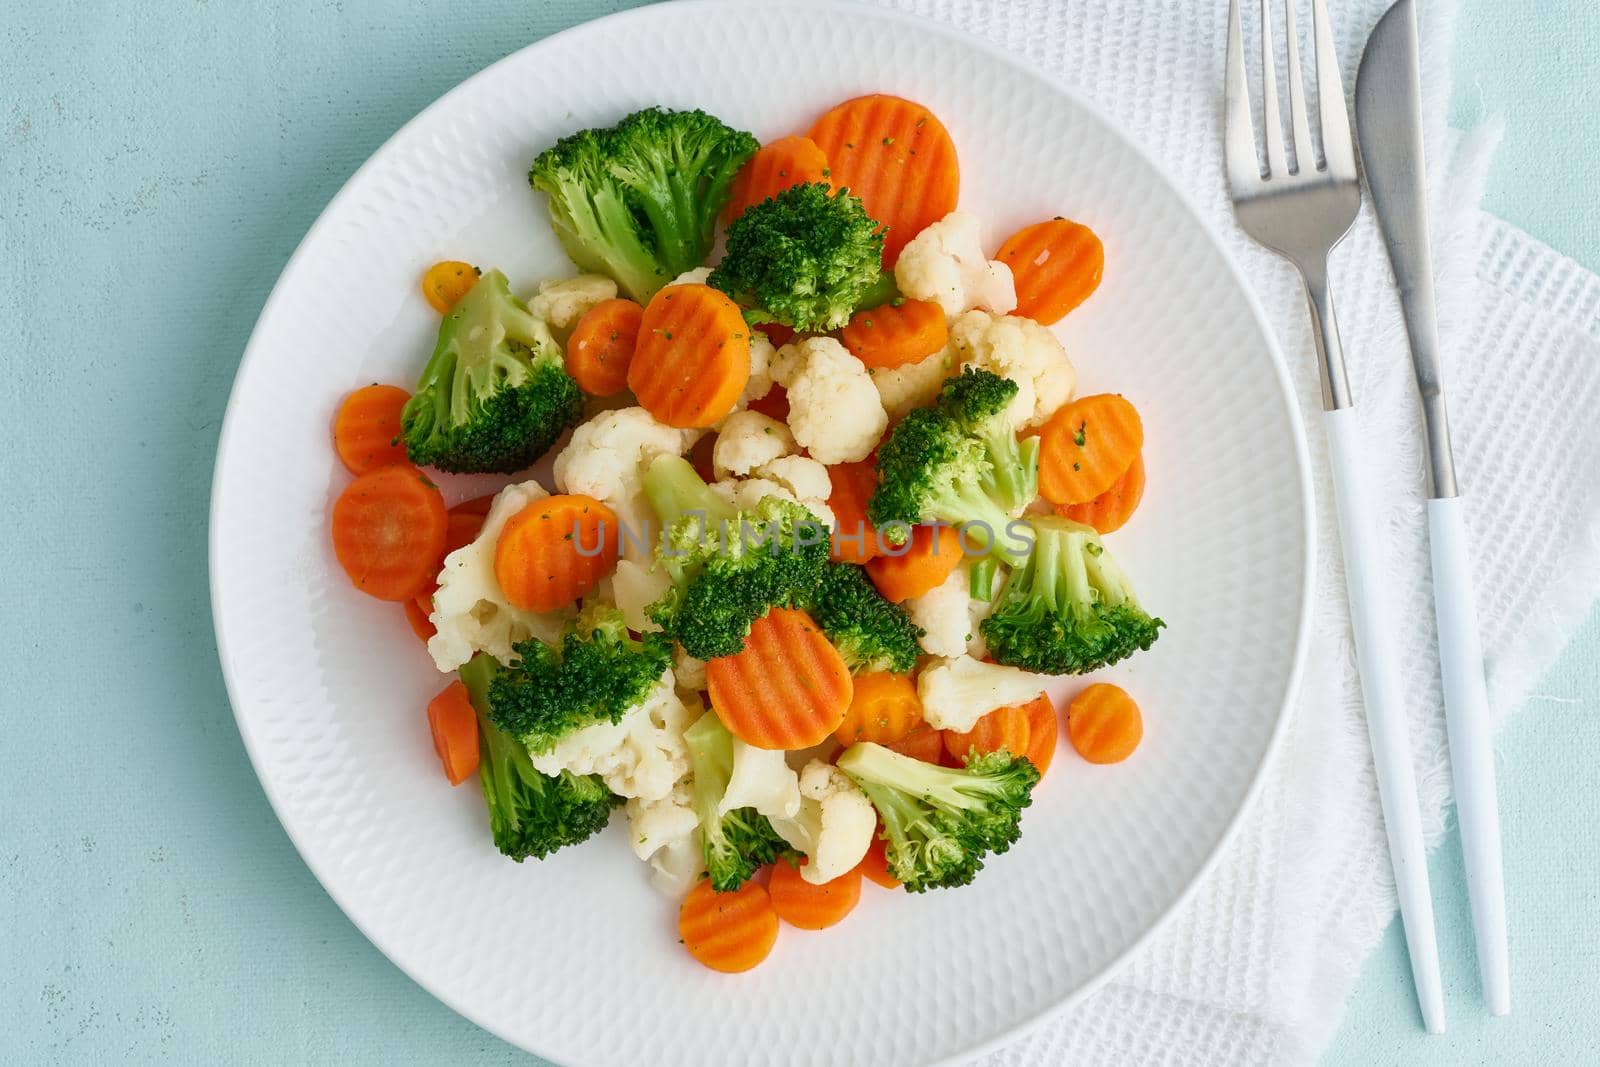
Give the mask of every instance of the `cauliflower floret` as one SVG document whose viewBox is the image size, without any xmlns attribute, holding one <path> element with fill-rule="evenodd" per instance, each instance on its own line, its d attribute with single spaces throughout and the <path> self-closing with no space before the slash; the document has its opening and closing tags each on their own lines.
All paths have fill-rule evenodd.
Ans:
<svg viewBox="0 0 1600 1067">
<path fill-rule="evenodd" d="M 976 306 L 1002 314 L 1015 309 L 1017 302 L 1012 272 L 1005 263 L 987 260 L 983 253 L 978 219 L 971 214 L 955 211 L 924 229 L 905 245 L 896 264 L 894 273 L 897 286 L 904 296 L 938 303 L 947 316 L 953 317 Z"/>
<path fill-rule="evenodd" d="M 713 466 L 718 479 L 731 475 L 746 476 L 755 468 L 792 454 L 795 450 L 794 438 L 785 424 L 758 412 L 738 410 L 723 421 L 713 449 Z"/>
<path fill-rule="evenodd" d="M 778 458 L 756 469 L 753 473 L 754 477 L 781 486 L 791 498 L 809 510 L 824 524 L 833 526 L 836 520 L 828 501 L 832 494 L 831 477 L 826 466 L 812 458 L 793 455 Z"/>
<path fill-rule="evenodd" d="M 921 596 L 910 599 L 904 605 L 912 621 L 925 631 L 920 641 L 925 652 L 942 657 L 960 657 L 967 653 L 970 638 L 973 632 L 969 611 L 970 597 L 970 579 L 968 565 L 962 565 L 955 568 L 942 583 Z"/>
<path fill-rule="evenodd" d="M 823 884 L 852 870 L 866 855 L 877 827 L 877 813 L 863 791 L 845 774 L 824 760 L 814 759 L 805 765 L 799 776 L 799 791 L 802 798 L 798 812 L 791 818 L 768 817 L 774 828 L 784 840 L 807 856 L 808 862 L 800 867 L 801 878 L 812 884 Z"/>
<path fill-rule="evenodd" d="M 870 371 L 870 376 L 888 416 L 897 420 L 915 408 L 929 406 L 934 402 L 945 379 L 957 372 L 955 356 L 949 346 L 921 361 L 896 368 L 875 368 Z"/>
<path fill-rule="evenodd" d="M 794 818 L 801 807 L 801 796 L 797 775 L 787 764 L 784 751 L 755 748 L 736 737 L 732 741 L 732 768 L 728 783 L 718 804 L 718 812 L 723 815 L 748 806 L 771 819 Z"/>
<path fill-rule="evenodd" d="M 770 365 L 775 355 L 776 349 L 766 334 L 758 330 L 752 330 L 749 341 L 750 351 L 750 375 L 738 405 L 741 409 L 750 402 L 762 398 L 769 393 L 774 383 Z"/>
<path fill-rule="evenodd" d="M 820 524 L 832 526 L 835 518 L 824 497 L 800 497 L 791 486 L 763 475 L 767 468 L 759 468 L 752 477 L 741 479 L 732 478 L 712 483 L 709 487 L 712 492 L 737 510 L 749 510 L 755 508 L 761 500 L 771 497 L 799 504 L 811 511 Z"/>
<path fill-rule="evenodd" d="M 674 643 L 674 672 L 679 690 L 694 692 L 704 691 L 707 687 L 706 662 L 691 655 L 679 645 Z"/>
<path fill-rule="evenodd" d="M 599 774 L 611 792 L 625 798 L 652 801 L 666 797 L 689 769 L 688 751 L 682 735 L 685 727 L 703 712 L 696 702 L 685 702 L 676 692 L 670 668 L 645 698 L 615 723 L 603 721 L 563 735 L 549 752 L 529 754 L 533 767 L 545 775 L 554 775 L 564 770 L 579 774 Z"/>
<path fill-rule="evenodd" d="M 636 798 L 627 801 L 625 811 L 629 821 L 630 846 L 638 858 L 648 862 L 651 868 L 651 885 L 663 894 L 675 897 L 680 896 L 703 870 L 703 854 L 698 837 L 698 817 L 693 807 L 688 780 L 683 778 L 663 797 L 649 802 Z"/>
<path fill-rule="evenodd" d="M 669 284 L 675 285 L 688 284 L 706 284 L 712 270 L 710 267 L 702 266 L 685 272 L 673 279 Z"/>
<path fill-rule="evenodd" d="M 427 644 L 439 671 L 451 673 L 480 651 L 487 652 L 503 663 L 513 658 L 512 645 L 532 637 L 547 641 L 558 640 L 570 610 L 544 614 L 517 609 L 506 600 L 495 575 L 494 562 L 497 539 L 506 522 L 528 505 L 550 494 L 535 480 L 505 487 L 496 497 L 474 541 L 448 555 L 440 572 L 430 620 L 437 631 Z"/>
<path fill-rule="evenodd" d="M 618 287 L 613 280 L 603 275 L 585 274 L 570 279 L 546 280 L 539 285 L 538 293 L 528 302 L 529 311 L 536 317 L 542 319 L 558 334 L 572 329 L 581 317 L 599 303 L 617 297 Z"/>
<path fill-rule="evenodd" d="M 973 310 L 950 323 L 950 347 L 960 365 L 978 367 L 1015 381 L 1020 388 L 1008 411 L 1016 428 L 1038 426 L 1071 399 L 1076 382 L 1075 370 L 1059 340 L 1049 329 L 1030 319 L 1016 316 L 997 316 Z"/>
<path fill-rule="evenodd" d="M 647 464 L 661 454 L 683 455 L 699 436 L 699 431 L 677 429 L 659 422 L 640 406 L 602 412 L 576 428 L 568 444 L 554 460 L 553 475 L 557 488 L 564 493 L 580 493 L 599 499 L 613 509 L 622 528 L 620 548 L 625 559 L 648 566 L 652 549 L 647 531 L 652 514 L 642 492 L 642 475 Z M 630 628 L 639 629 L 630 616 Z"/>
<path fill-rule="evenodd" d="M 865 367 L 834 338 L 817 335 L 779 349 L 770 365 L 774 380 L 786 387 L 790 408 L 789 427 L 797 444 L 819 462 L 829 465 L 860 460 L 870 453 L 887 427 L 888 418 L 876 387 Z"/>
<path fill-rule="evenodd" d="M 1012 667 L 985 663 L 967 656 L 940 660 L 926 667 L 919 676 L 917 686 L 926 723 L 936 728 L 965 732 L 971 730 L 980 717 L 998 708 L 1027 702 L 1046 690 L 1046 678 Z"/>
</svg>

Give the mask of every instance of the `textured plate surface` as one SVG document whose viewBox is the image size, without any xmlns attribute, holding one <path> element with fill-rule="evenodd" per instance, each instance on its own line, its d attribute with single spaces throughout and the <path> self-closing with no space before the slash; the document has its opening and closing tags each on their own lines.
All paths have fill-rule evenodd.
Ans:
<svg viewBox="0 0 1600 1067">
<path fill-rule="evenodd" d="M 213 602 L 221 659 L 243 737 L 277 814 L 321 883 L 381 950 L 442 1000 L 508 1040 L 561 1062 L 687 1064 L 758 1055 L 773 1062 L 914 1064 L 989 1048 L 1091 987 L 1143 939 L 1196 881 L 1243 807 L 1276 736 L 1302 651 L 1310 549 L 1305 453 L 1272 343 L 1253 300 L 1223 252 L 1168 182 L 1094 111 L 1046 79 L 949 31 L 872 10 L 710 2 L 647 8 L 595 22 L 528 47 L 464 83 L 404 128 L 355 175 L 308 234 L 268 300 L 237 376 L 215 472 L 211 536 Z M 1105 769 L 1084 764 L 1065 742 L 1024 823 L 1024 840 L 964 890 L 915 896 L 869 889 L 846 926 L 823 934 L 785 929 L 772 959 L 754 973 L 729 979 L 701 969 L 676 944 L 675 904 L 655 896 L 626 846 L 620 816 L 602 839 L 542 863 L 510 864 L 493 850 L 477 790 L 444 786 L 421 710 L 441 684 L 396 607 L 356 595 L 336 567 L 325 532 L 329 504 L 348 479 L 332 457 L 328 426 L 339 397 L 359 383 L 414 380 L 438 322 L 416 290 L 421 269 L 444 257 L 501 266 L 525 294 L 539 279 L 570 271 L 524 178 L 532 155 L 559 135 L 651 103 L 708 109 L 764 138 L 799 129 L 836 100 L 879 89 L 925 101 L 945 121 L 960 149 L 963 206 L 983 219 L 988 248 L 1022 223 L 1061 213 L 1088 223 L 1105 239 L 1108 263 L 1101 291 L 1060 328 L 1085 392 L 1122 391 L 1143 411 L 1150 488 L 1137 519 L 1108 541 L 1169 629 L 1153 651 L 1111 672 L 1145 707 L 1147 739 L 1129 763 Z"/>
</svg>

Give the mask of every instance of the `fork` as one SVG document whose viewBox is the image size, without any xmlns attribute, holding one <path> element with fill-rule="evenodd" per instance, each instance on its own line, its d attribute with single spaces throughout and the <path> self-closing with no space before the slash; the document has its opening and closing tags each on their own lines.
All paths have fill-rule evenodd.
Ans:
<svg viewBox="0 0 1600 1067">
<path fill-rule="evenodd" d="M 1366 494 L 1363 479 L 1364 456 L 1328 279 L 1328 256 L 1356 219 L 1361 193 L 1344 91 L 1324 0 L 1312 0 L 1314 47 L 1323 162 L 1318 166 L 1308 118 L 1295 21 L 1297 0 L 1283 0 L 1294 165 L 1288 162 L 1278 95 L 1271 0 L 1260 0 L 1262 27 L 1262 105 L 1266 168 L 1259 163 L 1244 57 L 1239 0 L 1231 0 L 1225 87 L 1225 163 L 1231 199 L 1239 225 L 1253 239 L 1289 260 L 1302 276 L 1319 364 L 1326 433 L 1361 689 L 1401 913 L 1422 1017 L 1430 1034 L 1444 1031 L 1444 1009 L 1424 843 L 1395 643 L 1384 604 L 1381 523 Z"/>
</svg>

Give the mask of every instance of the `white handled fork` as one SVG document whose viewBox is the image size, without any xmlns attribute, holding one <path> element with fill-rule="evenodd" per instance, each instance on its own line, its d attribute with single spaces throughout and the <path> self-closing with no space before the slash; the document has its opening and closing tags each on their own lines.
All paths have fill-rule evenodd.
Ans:
<svg viewBox="0 0 1600 1067">
<path fill-rule="evenodd" d="M 1308 119 L 1295 24 L 1296 0 L 1284 0 L 1289 95 L 1295 166 L 1288 165 L 1279 105 L 1270 0 L 1261 0 L 1265 172 L 1258 159 L 1244 59 L 1239 0 L 1231 0 L 1225 93 L 1225 161 L 1235 216 L 1247 235 L 1294 263 L 1303 278 L 1320 366 L 1324 414 L 1361 688 L 1401 913 L 1422 1017 L 1429 1033 L 1444 1031 L 1444 1010 L 1425 850 L 1399 670 L 1398 651 L 1381 594 L 1384 580 L 1381 525 L 1363 486 L 1365 462 L 1328 281 L 1328 255 L 1356 219 L 1361 193 L 1343 88 L 1324 0 L 1313 0 L 1315 59 L 1324 165 L 1318 168 Z"/>
</svg>

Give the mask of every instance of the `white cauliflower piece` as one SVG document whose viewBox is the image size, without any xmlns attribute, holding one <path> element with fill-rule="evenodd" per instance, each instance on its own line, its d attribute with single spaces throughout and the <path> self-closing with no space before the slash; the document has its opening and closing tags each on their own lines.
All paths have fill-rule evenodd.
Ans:
<svg viewBox="0 0 1600 1067">
<path fill-rule="evenodd" d="M 812 458 L 795 455 L 778 458 L 756 469 L 753 474 L 757 479 L 775 483 L 787 491 L 789 497 L 808 509 L 823 523 L 831 527 L 836 520 L 828 501 L 832 494 L 831 476 L 826 466 Z"/>
<path fill-rule="evenodd" d="M 1027 702 L 1046 690 L 1046 678 L 1017 668 L 986 663 L 964 655 L 940 660 L 924 668 L 918 678 L 917 686 L 926 723 L 936 728 L 965 732 L 970 730 L 983 715 L 998 708 Z"/>
<path fill-rule="evenodd" d="M 573 278 L 547 280 L 540 283 L 537 294 L 528 302 L 529 311 L 536 317 L 542 319 L 558 334 L 571 330 L 582 316 L 599 303 L 617 297 L 618 287 L 613 280 L 603 275 L 585 274 Z"/>
<path fill-rule="evenodd" d="M 790 485 L 767 477 L 756 476 L 742 479 L 731 478 L 712 483 L 709 487 L 712 492 L 733 507 L 740 510 L 751 510 L 763 499 L 774 497 L 804 506 L 824 525 L 831 526 L 834 522 L 834 516 L 824 497 L 799 497 Z M 761 474 L 768 468 L 761 468 L 756 473 Z"/>
<path fill-rule="evenodd" d="M 564 770 L 577 774 L 598 774 L 615 795 L 650 802 L 667 796 L 690 768 L 683 730 L 702 710 L 682 700 L 676 691 L 670 668 L 641 702 L 615 723 L 603 721 L 563 735 L 549 752 L 530 753 L 531 764 L 541 773 L 552 776 Z"/>
<path fill-rule="evenodd" d="M 915 408 L 930 406 L 937 397 L 943 382 L 957 371 L 955 356 L 948 347 L 920 361 L 895 368 L 873 368 L 869 374 L 888 416 L 893 419 L 899 419 Z"/>
<path fill-rule="evenodd" d="M 1003 314 L 1015 309 L 1017 301 L 1012 273 L 1007 264 L 988 260 L 983 253 L 978 219 L 969 213 L 955 211 L 924 229 L 906 244 L 896 264 L 894 273 L 897 286 L 905 297 L 938 303 L 947 316 L 953 317 L 976 306 Z"/>
<path fill-rule="evenodd" d="M 534 637 L 547 641 L 557 640 L 571 612 L 567 610 L 545 614 L 522 610 L 511 605 L 498 584 L 494 567 L 495 549 L 499 534 L 508 520 L 527 506 L 549 495 L 536 480 L 505 487 L 496 497 L 475 540 L 447 556 L 438 577 L 430 620 L 438 632 L 428 641 L 428 649 L 441 673 L 453 672 L 479 651 L 488 652 L 503 663 L 513 659 L 513 644 Z"/>
<path fill-rule="evenodd" d="M 640 633 L 657 631 L 661 628 L 649 618 L 648 609 L 671 587 L 671 578 L 660 568 L 655 567 L 650 563 L 624 558 L 619 560 L 616 569 L 610 577 L 610 596 L 621 613 L 628 628 Z"/>
<path fill-rule="evenodd" d="M 683 691 L 698 692 L 707 689 L 706 662 L 691 655 L 679 644 L 674 643 L 674 672 L 678 688 Z"/>
<path fill-rule="evenodd" d="M 866 855 L 877 827 L 877 813 L 863 791 L 845 774 L 824 760 L 814 759 L 805 765 L 799 776 L 799 791 L 802 799 L 796 815 L 785 818 L 769 817 L 774 828 L 785 841 L 806 855 L 809 861 L 800 868 L 801 878 L 812 884 L 823 884 L 852 870 Z"/>
<path fill-rule="evenodd" d="M 639 859 L 648 862 L 651 868 L 651 885 L 664 894 L 676 897 L 686 891 L 704 867 L 698 832 L 698 818 L 692 804 L 688 780 L 680 780 L 666 796 L 652 801 L 635 798 L 626 801 L 625 812 L 629 821 L 630 846 Z"/>
<path fill-rule="evenodd" d="M 685 272 L 673 279 L 669 284 L 675 285 L 692 284 L 706 285 L 712 269 L 706 265 Z"/>
<path fill-rule="evenodd" d="M 921 596 L 910 599 L 904 605 L 911 620 L 925 631 L 921 641 L 922 648 L 931 655 L 943 657 L 959 657 L 966 654 L 972 632 L 969 605 L 970 574 L 968 564 L 955 568 L 941 584 Z"/>
<path fill-rule="evenodd" d="M 998 316 L 972 310 L 951 323 L 949 346 L 961 366 L 975 366 L 1015 381 L 1020 388 L 1009 408 L 1012 424 L 1019 429 L 1040 425 L 1071 399 L 1076 383 L 1075 370 L 1061 343 L 1049 329 L 1030 319 L 1016 316 Z"/>
<path fill-rule="evenodd" d="M 749 341 L 750 347 L 750 375 L 738 405 L 741 409 L 750 402 L 766 396 L 774 385 L 774 381 L 770 368 L 776 349 L 766 334 L 758 330 L 752 330 Z"/>
<path fill-rule="evenodd" d="M 887 428 L 888 418 L 876 387 L 863 364 L 832 337 L 815 336 L 777 350 L 771 365 L 773 379 L 787 388 L 790 408 L 789 427 L 797 444 L 824 465 L 861 460 L 869 454 Z"/>
<path fill-rule="evenodd" d="M 640 406 L 604 411 L 579 426 L 553 464 L 553 478 L 560 492 L 590 495 L 611 507 L 624 530 L 620 545 L 624 559 L 648 565 L 651 553 L 650 539 L 645 532 L 652 514 L 642 492 L 642 475 L 649 463 L 659 455 L 683 455 L 698 438 L 699 431 L 677 429 L 661 423 Z M 630 616 L 629 628 L 639 629 Z"/>
<path fill-rule="evenodd" d="M 713 448 L 713 467 L 717 478 L 722 479 L 731 475 L 746 476 L 755 468 L 792 454 L 796 449 L 794 438 L 785 424 L 760 413 L 751 411 L 736 411 L 723 421 Z"/>
<path fill-rule="evenodd" d="M 718 806 L 718 813 L 722 815 L 749 806 L 770 819 L 795 817 L 802 803 L 797 775 L 787 764 L 784 751 L 756 748 L 733 736 L 732 741 L 732 768 L 728 783 Z"/>
</svg>

